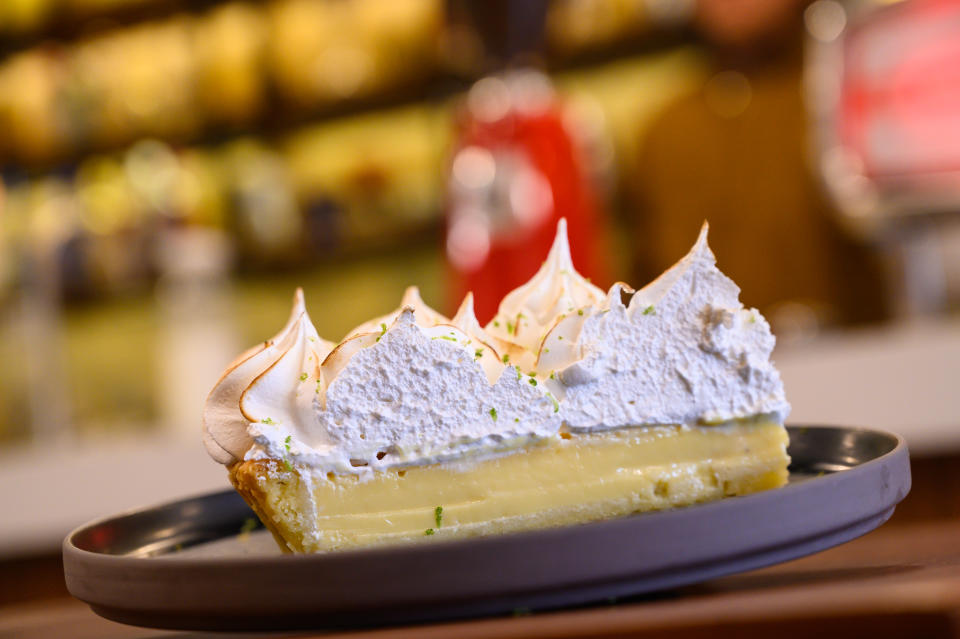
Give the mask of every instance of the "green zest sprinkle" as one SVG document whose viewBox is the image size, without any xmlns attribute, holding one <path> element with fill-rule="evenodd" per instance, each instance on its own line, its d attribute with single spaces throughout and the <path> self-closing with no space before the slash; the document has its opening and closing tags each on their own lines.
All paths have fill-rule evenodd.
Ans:
<svg viewBox="0 0 960 639">
<path fill-rule="evenodd" d="M 584 313 L 582 309 L 579 309 L 578 311 L 578 315 L 582 316 Z"/>
<path fill-rule="evenodd" d="M 517 371 L 517 378 L 519 381 L 522 377 L 522 374 L 520 370 L 518 368 Z"/>
<path fill-rule="evenodd" d="M 500 325 L 499 321 L 495 320 L 494 319 L 493 325 L 498 328 L 500 327 Z"/>
<path fill-rule="evenodd" d="M 514 324 L 509 321 L 507 321 L 507 330 L 508 334 L 514 334 L 515 328 Z"/>
<path fill-rule="evenodd" d="M 284 445 L 287 452 L 290 452 L 290 445 L 292 437 L 293 436 L 289 435 L 285 438 L 284 443 Z"/>
<path fill-rule="evenodd" d="M 434 511 L 436 526 L 438 528 L 440 528 L 442 524 L 443 512 L 443 506 L 437 506 Z"/>
<path fill-rule="evenodd" d="M 309 341 L 314 342 L 316 341 L 316 338 L 312 336 L 308 336 Z"/>
<path fill-rule="evenodd" d="M 532 377 L 536 377 L 536 373 L 532 372 L 527 374 L 529 375 L 527 376 Z"/>
<path fill-rule="evenodd" d="M 288 459 L 284 458 L 283 461 L 285 469 L 289 472 L 291 472 L 294 470 L 292 465 L 291 464 Z"/>
<path fill-rule="evenodd" d="M 559 340 L 563 340 L 563 336 L 562 335 L 558 335 L 557 339 Z"/>
<path fill-rule="evenodd" d="M 304 381 L 308 378 L 308 374 L 305 372 L 303 372 L 299 377 L 300 381 Z"/>
<path fill-rule="evenodd" d="M 495 421 L 497 420 L 498 416 L 497 410 L 495 408 L 491 408 L 489 411 L 491 418 Z"/>
<path fill-rule="evenodd" d="M 756 316 L 755 314 L 751 314 L 749 321 L 751 324 L 756 322 Z"/>
<path fill-rule="evenodd" d="M 644 315 L 648 315 L 655 314 L 655 308 L 653 305 L 649 305 L 644 309 L 642 314 Z"/>
<path fill-rule="evenodd" d="M 520 421 L 518 417 L 513 421 L 518 422 Z"/>
<path fill-rule="evenodd" d="M 483 353 L 483 349 L 479 348 L 475 350 L 475 359 L 477 359 L 481 358 Z"/>
<path fill-rule="evenodd" d="M 435 530 L 433 528 L 430 528 L 426 529 L 424 534 L 427 536 L 430 536 L 435 534 Z"/>
<path fill-rule="evenodd" d="M 443 339 L 448 341 L 457 342 L 456 338 L 444 335 L 440 335 L 442 336 L 436 336 L 432 338 L 434 340 L 439 339 Z"/>
<path fill-rule="evenodd" d="M 504 354 L 502 358 L 503 363 L 506 364 L 508 363 L 510 358 L 509 354 Z"/>
<path fill-rule="evenodd" d="M 271 425 L 278 424 L 272 418 L 268 417 L 267 417 L 263 419 L 262 418 L 261 423 Z"/>
<path fill-rule="evenodd" d="M 531 378 L 528 380 L 531 386 L 537 386 L 537 380 L 533 378 Z"/>
<path fill-rule="evenodd" d="M 559 403 L 557 399 L 550 393 L 547 393 L 547 395 L 553 403 L 554 405 L 554 411 L 555 413 L 559 411 Z"/>
<path fill-rule="evenodd" d="M 549 376 L 550 379 L 555 379 L 555 372 L 552 371 Z"/>
<path fill-rule="evenodd" d="M 376 342 L 379 342 L 382 336 L 386 333 L 387 327 L 385 323 L 381 323 L 380 325 L 381 329 L 381 334 L 377 337 Z"/>
<path fill-rule="evenodd" d="M 240 534 L 247 534 L 254 530 L 258 527 L 258 523 L 256 519 L 252 518 L 246 518 L 243 523 L 240 530 Z"/>
<path fill-rule="evenodd" d="M 544 348 L 543 351 L 544 353 L 548 353 L 550 352 L 549 348 Z"/>
</svg>

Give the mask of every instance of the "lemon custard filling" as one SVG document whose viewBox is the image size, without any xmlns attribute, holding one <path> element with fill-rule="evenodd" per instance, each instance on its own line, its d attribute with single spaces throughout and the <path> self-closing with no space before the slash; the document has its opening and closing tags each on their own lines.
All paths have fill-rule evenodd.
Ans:
<svg viewBox="0 0 960 639">
<path fill-rule="evenodd" d="M 407 290 L 398 310 L 353 329 L 338 345 L 317 336 L 298 290 L 289 322 L 277 336 L 234 360 L 210 394 L 204 410 L 204 442 L 213 459 L 227 466 L 233 484 L 287 551 L 314 552 L 397 542 L 480 535 L 571 524 L 691 504 L 778 487 L 787 481 L 787 433 L 782 424 L 789 411 L 780 378 L 769 357 L 775 341 L 762 315 L 739 304 L 739 288 L 716 268 L 704 228 L 689 254 L 639 292 L 620 282 L 604 293 L 574 271 L 562 220 L 553 248 L 535 277 L 505 297 L 496 316 L 483 328 L 476 319 L 469 294 L 452 319 L 427 307 L 414 286 Z"/>
<path fill-rule="evenodd" d="M 628 428 L 601 434 L 579 434 L 539 441 L 519 451 L 480 460 L 465 460 L 457 464 L 435 464 L 386 470 L 367 480 L 355 475 L 330 475 L 309 480 L 271 460 L 243 461 L 236 470 L 234 483 L 247 500 L 258 505 L 258 513 L 276 535 L 297 552 L 313 552 L 418 540 L 428 537 L 476 536 L 577 523 L 685 505 L 774 488 L 787 481 L 784 461 L 785 431 L 777 422 L 759 420 L 708 427 L 663 426 Z"/>
</svg>

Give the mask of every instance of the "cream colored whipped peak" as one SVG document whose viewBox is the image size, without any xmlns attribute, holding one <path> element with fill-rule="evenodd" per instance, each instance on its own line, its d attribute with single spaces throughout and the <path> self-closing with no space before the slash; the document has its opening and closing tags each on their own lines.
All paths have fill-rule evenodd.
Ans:
<svg viewBox="0 0 960 639">
<path fill-rule="evenodd" d="M 442 323 L 449 323 L 450 320 L 427 305 L 423 300 L 417 286 L 409 286 L 403 294 L 400 305 L 395 311 L 361 324 L 348 332 L 347 338 L 363 333 L 383 331 L 385 326 L 390 326 L 406 307 L 413 309 L 417 322 L 420 326 L 427 327 Z"/>
<path fill-rule="evenodd" d="M 282 330 L 272 338 L 246 351 L 229 365 L 207 398 L 202 415 L 204 444 L 209 454 L 218 462 L 229 465 L 242 459 L 253 443 L 247 428 L 248 420 L 242 413 L 240 407 L 241 397 L 252 382 L 266 370 L 270 369 L 290 348 L 294 337 L 301 334 L 316 361 L 321 361 L 333 347 L 333 343 L 320 338 L 312 324 L 306 311 L 302 289 L 298 288 L 295 293 L 290 317 Z"/>
<path fill-rule="evenodd" d="M 451 322 L 455 326 L 475 339 L 483 342 L 499 351 L 505 351 L 506 344 L 490 334 L 480 325 L 475 314 L 473 296 L 472 292 L 468 292 L 462 301 Z"/>
<path fill-rule="evenodd" d="M 569 248 L 566 220 L 562 218 L 558 223 L 556 236 L 546 260 L 536 274 L 525 284 L 510 292 L 501 302 L 496 316 L 486 327 L 487 332 L 497 338 L 535 354 L 546 332 L 561 315 L 600 303 L 604 297 L 603 291 L 589 282 L 574 269 Z"/>
</svg>

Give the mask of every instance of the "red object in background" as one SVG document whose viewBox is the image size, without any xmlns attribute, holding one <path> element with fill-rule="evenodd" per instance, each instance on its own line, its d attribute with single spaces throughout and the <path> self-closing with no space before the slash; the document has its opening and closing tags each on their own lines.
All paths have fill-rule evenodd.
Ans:
<svg viewBox="0 0 960 639">
<path fill-rule="evenodd" d="M 500 301 L 506 294 L 529 279 L 542 264 L 553 241 L 558 220 L 566 217 L 573 261 L 578 271 L 600 285 L 606 283 L 606 274 L 596 248 L 601 232 L 600 212 L 578 149 L 564 123 L 562 105 L 554 94 L 546 77 L 537 72 L 528 71 L 480 80 L 470 92 L 458 129 L 458 139 L 450 172 L 446 249 L 451 272 L 451 307 L 455 309 L 467 291 L 473 291 L 477 317 L 483 325 L 495 314 Z"/>
<path fill-rule="evenodd" d="M 872 12 L 866 20 L 852 27 L 845 40 L 838 135 L 842 144 L 859 158 L 865 175 L 877 181 L 891 180 L 899 182 L 938 177 L 960 189 L 960 4 L 955 0 L 915 0 Z"/>
</svg>

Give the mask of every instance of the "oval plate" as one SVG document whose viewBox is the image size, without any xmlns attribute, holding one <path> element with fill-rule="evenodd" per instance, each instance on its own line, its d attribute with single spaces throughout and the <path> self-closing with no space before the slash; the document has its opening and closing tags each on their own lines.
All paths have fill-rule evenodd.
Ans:
<svg viewBox="0 0 960 639">
<path fill-rule="evenodd" d="M 578 604 L 672 588 L 793 559 L 843 543 L 872 530 L 887 520 L 911 487 L 907 444 L 897 435 L 863 429 L 791 426 L 789 452 L 792 458 L 790 483 L 783 488 L 684 508 L 567 527 L 489 537 L 313 555 L 283 555 L 235 491 L 220 492 L 129 513 L 83 526 L 70 534 L 63 543 L 65 577 L 69 591 L 105 618 L 130 624 L 175 629 L 214 630 L 270 630 L 367 626 L 514 612 Z"/>
</svg>

